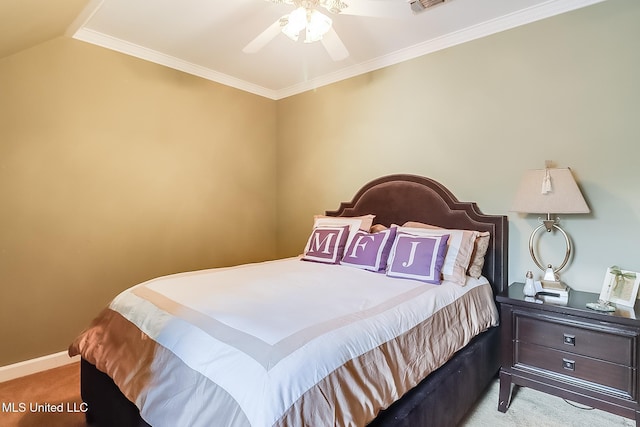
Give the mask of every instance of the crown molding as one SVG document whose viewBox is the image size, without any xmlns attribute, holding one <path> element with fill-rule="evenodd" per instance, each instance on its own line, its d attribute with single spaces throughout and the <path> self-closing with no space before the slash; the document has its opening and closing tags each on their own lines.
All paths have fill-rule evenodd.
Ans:
<svg viewBox="0 0 640 427">
<path fill-rule="evenodd" d="M 553 0 L 494 19 L 414 45 L 405 49 L 358 64 L 282 89 L 270 89 L 153 50 L 82 27 L 102 4 L 103 0 L 94 0 L 80 18 L 75 21 L 68 31 L 76 39 L 97 45 L 187 73 L 228 86 L 274 100 L 282 99 L 353 77 L 406 61 L 457 45 L 547 18 L 602 2 L 607 0 Z"/>
<path fill-rule="evenodd" d="M 286 88 L 277 91 L 278 100 L 353 77 L 403 62 L 441 50 L 537 21 L 567 12 L 602 2 L 607 0 L 550 0 L 548 2 L 513 13 L 426 41 L 375 59 L 348 67 L 333 73 L 309 80 L 303 83 Z"/>
<path fill-rule="evenodd" d="M 92 30 L 85 28 L 81 28 L 73 34 L 73 38 L 138 58 L 200 77 L 218 83 L 271 99 L 277 99 L 277 91 L 272 90 L 220 72 L 188 62 L 160 52 L 150 49 Z"/>
<path fill-rule="evenodd" d="M 89 0 L 88 4 L 84 7 L 82 11 L 69 26 L 66 30 L 65 33 L 66 36 L 73 37 L 75 33 L 82 29 L 82 28 L 97 12 L 102 6 L 105 0 Z"/>
</svg>

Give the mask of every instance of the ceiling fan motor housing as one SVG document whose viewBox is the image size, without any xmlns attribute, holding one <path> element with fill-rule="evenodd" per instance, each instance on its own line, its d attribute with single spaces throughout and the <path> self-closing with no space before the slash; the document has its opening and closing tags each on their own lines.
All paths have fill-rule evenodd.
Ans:
<svg viewBox="0 0 640 427">
<path fill-rule="evenodd" d="M 409 0 L 410 6 L 414 14 L 422 12 L 429 8 L 430 8 L 443 3 L 448 0 Z"/>
</svg>

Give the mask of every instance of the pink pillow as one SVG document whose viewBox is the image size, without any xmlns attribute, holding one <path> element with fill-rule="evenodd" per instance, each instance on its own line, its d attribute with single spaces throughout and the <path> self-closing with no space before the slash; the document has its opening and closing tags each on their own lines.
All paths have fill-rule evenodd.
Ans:
<svg viewBox="0 0 640 427">
<path fill-rule="evenodd" d="M 347 225 L 349 225 L 349 236 L 347 242 L 349 244 L 358 230 L 369 231 L 372 225 L 375 215 L 368 214 L 370 215 L 366 215 L 355 217 L 334 217 L 322 215 L 315 215 L 313 228 L 320 227 L 337 227 Z"/>
</svg>

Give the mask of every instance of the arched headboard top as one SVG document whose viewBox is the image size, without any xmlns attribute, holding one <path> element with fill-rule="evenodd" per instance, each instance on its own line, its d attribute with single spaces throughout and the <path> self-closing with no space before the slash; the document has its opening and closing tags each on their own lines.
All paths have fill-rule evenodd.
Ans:
<svg viewBox="0 0 640 427">
<path fill-rule="evenodd" d="M 382 177 L 369 182 L 358 191 L 351 202 L 343 202 L 337 210 L 325 212 L 330 216 L 357 216 L 369 214 L 377 215 L 373 222 L 387 226 L 394 224 L 401 225 L 408 221 L 416 221 L 451 229 L 460 229 L 486 231 L 492 233 L 482 274 L 491 282 L 495 292 L 499 292 L 507 287 L 508 231 L 507 216 L 483 214 L 474 202 L 460 202 L 448 189 L 438 182 L 429 178 L 415 175 L 397 174 Z"/>
</svg>

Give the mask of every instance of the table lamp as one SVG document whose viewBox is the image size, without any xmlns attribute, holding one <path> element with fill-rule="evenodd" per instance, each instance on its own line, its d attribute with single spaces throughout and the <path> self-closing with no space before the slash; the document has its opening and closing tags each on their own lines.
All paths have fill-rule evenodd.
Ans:
<svg viewBox="0 0 640 427">
<path fill-rule="evenodd" d="M 555 214 L 574 214 L 589 213 L 590 211 L 569 168 L 551 168 L 548 161 L 546 169 L 530 170 L 526 171 L 518 188 L 511 211 L 525 213 L 546 214 L 546 219 L 541 220 L 542 224 L 532 231 L 529 241 L 529 252 L 535 264 L 545 273 L 543 280 L 548 281 L 559 281 L 559 271 L 566 266 L 570 258 L 572 248 L 571 241 L 566 232 L 559 226 L 559 217 L 551 218 Z M 555 229 L 564 236 L 566 247 L 565 259 L 556 269 L 549 264 L 545 267 L 539 262 L 534 249 L 534 239 L 536 235 L 543 227 L 548 233 Z"/>
</svg>

